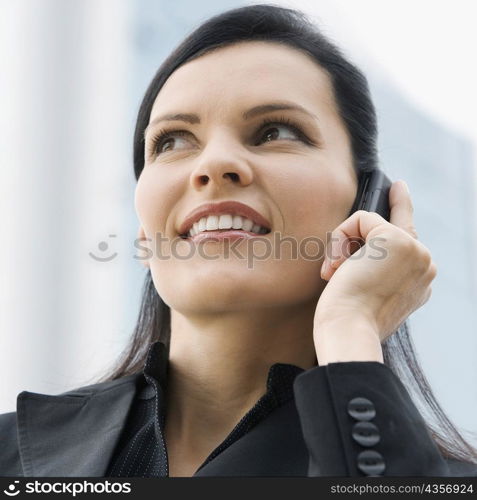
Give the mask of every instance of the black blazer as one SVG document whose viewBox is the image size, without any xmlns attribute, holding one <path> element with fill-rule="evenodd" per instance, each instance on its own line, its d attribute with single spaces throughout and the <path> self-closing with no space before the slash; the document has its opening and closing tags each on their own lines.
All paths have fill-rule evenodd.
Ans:
<svg viewBox="0 0 477 500">
<path fill-rule="evenodd" d="M 293 387 L 295 398 L 274 411 L 195 474 L 199 476 L 358 476 L 374 475 L 397 476 L 477 476 L 477 466 L 443 457 L 432 439 L 422 418 L 402 383 L 387 365 L 376 362 L 339 362 L 306 370 L 296 377 Z M 91 385 L 57 395 L 48 395 L 22 391 L 17 398 L 17 411 L 0 415 L 0 476 L 59 477 L 104 477 L 115 448 L 125 424 L 129 409 L 138 388 L 139 373 L 108 382 Z"/>
</svg>

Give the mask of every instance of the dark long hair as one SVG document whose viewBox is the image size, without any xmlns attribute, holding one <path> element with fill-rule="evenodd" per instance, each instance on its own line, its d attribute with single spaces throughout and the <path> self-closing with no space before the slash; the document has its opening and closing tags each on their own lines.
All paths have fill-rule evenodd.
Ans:
<svg viewBox="0 0 477 500">
<path fill-rule="evenodd" d="M 144 166 L 144 131 L 148 123 L 155 98 L 169 76 L 181 65 L 215 49 L 243 41 L 259 40 L 285 44 L 310 55 L 330 76 L 338 110 L 348 130 L 351 142 L 354 167 L 359 179 L 364 171 L 378 168 L 376 112 L 370 95 L 367 79 L 362 72 L 345 58 L 340 50 L 322 34 L 303 12 L 274 5 L 260 4 L 233 9 L 210 18 L 189 34 L 161 65 L 147 89 L 139 110 L 135 129 L 133 158 L 135 175 L 138 180 Z M 477 451 L 465 440 L 440 407 L 419 364 L 409 332 L 408 323 L 404 322 L 397 331 L 382 343 L 384 362 L 407 386 L 414 401 L 426 415 L 426 426 L 443 456 L 477 464 Z M 140 372 L 145 362 L 147 350 L 151 342 L 159 340 L 170 346 L 170 309 L 156 292 L 149 268 L 146 273 L 141 305 L 136 326 L 129 343 L 116 363 L 98 382 L 104 382 Z"/>
</svg>

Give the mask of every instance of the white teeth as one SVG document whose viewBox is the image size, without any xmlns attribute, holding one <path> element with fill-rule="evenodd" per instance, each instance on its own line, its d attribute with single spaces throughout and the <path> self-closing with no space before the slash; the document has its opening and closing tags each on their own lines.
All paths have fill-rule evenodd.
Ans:
<svg viewBox="0 0 477 500">
<path fill-rule="evenodd" d="M 194 236 L 194 235 L 204 231 L 211 231 L 221 229 L 240 229 L 253 232 L 257 234 L 266 234 L 268 230 L 255 223 L 251 220 L 241 216 L 228 214 L 223 214 L 219 216 L 211 215 L 202 217 L 199 221 L 194 223 L 187 235 L 188 236 Z"/>
<path fill-rule="evenodd" d="M 228 214 L 224 214 L 226 215 L 220 215 L 219 220 L 218 228 L 220 229 L 224 229 L 231 228 L 232 226 L 232 216 Z"/>
<path fill-rule="evenodd" d="M 250 231 L 252 228 L 254 224 L 252 223 L 254 222 L 249 219 L 244 219 L 243 223 L 242 228 L 244 231 Z"/>
<path fill-rule="evenodd" d="M 235 229 L 240 229 L 242 228 L 243 218 L 240 216 L 234 215 L 233 218 L 232 228 Z"/>
<path fill-rule="evenodd" d="M 207 217 L 203 217 L 199 220 L 199 224 L 198 229 L 200 231 L 204 231 L 206 229 L 207 221 Z"/>
<path fill-rule="evenodd" d="M 207 222 L 206 229 L 209 230 L 215 230 L 219 228 L 218 223 L 219 217 L 215 215 L 211 215 L 207 217 Z"/>
</svg>

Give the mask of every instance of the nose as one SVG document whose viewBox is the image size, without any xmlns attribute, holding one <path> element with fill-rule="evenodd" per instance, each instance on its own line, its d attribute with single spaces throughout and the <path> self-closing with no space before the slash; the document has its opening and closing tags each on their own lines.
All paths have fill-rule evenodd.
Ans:
<svg viewBox="0 0 477 500">
<path fill-rule="evenodd" d="M 198 189 L 208 185 L 219 189 L 229 183 L 245 186 L 250 184 L 253 180 L 253 170 L 245 158 L 236 151 L 232 151 L 233 147 L 226 147 L 226 140 L 218 144 L 219 140 L 214 143 L 210 143 L 204 152 L 198 164 L 191 174 L 190 181 L 193 188 Z"/>
</svg>

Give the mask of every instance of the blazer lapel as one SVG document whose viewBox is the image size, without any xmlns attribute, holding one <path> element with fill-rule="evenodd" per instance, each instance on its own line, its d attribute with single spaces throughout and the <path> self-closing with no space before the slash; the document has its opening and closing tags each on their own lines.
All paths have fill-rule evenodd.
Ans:
<svg viewBox="0 0 477 500">
<path fill-rule="evenodd" d="M 136 391 L 136 381 L 142 374 L 135 374 L 112 381 L 98 384 L 59 395 L 48 395 L 22 391 L 17 398 L 18 435 L 20 456 L 25 476 L 40 477 L 65 477 L 82 476 L 103 477 L 106 471 L 123 427 Z"/>
</svg>

